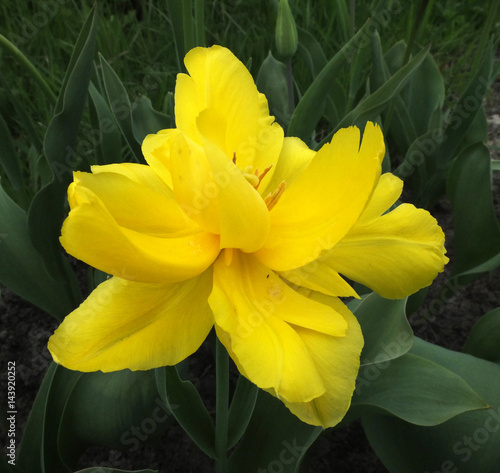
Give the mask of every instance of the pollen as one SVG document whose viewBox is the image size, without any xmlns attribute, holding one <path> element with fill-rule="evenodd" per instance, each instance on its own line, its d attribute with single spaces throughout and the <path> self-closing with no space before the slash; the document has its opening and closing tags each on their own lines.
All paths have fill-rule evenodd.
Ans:
<svg viewBox="0 0 500 473">
<path fill-rule="evenodd" d="M 275 191 L 266 196 L 264 200 L 269 211 L 277 204 L 279 200 L 285 189 L 285 181 L 282 181 L 279 185 Z"/>
</svg>

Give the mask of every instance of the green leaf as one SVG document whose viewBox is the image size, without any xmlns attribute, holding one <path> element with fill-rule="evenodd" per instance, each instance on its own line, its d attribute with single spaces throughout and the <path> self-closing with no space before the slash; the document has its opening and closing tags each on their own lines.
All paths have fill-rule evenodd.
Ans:
<svg viewBox="0 0 500 473">
<path fill-rule="evenodd" d="M 151 100 L 145 96 L 140 96 L 134 103 L 132 110 L 132 128 L 135 139 L 138 143 L 142 143 L 145 137 L 149 134 L 156 133 L 161 130 L 173 127 L 172 118 L 162 113 L 157 111 L 152 107 Z"/>
<path fill-rule="evenodd" d="M 448 193 L 452 207 L 455 230 L 455 257 L 453 271 L 461 280 L 469 280 L 479 273 L 491 270 L 500 265 L 500 228 L 495 214 L 492 197 L 490 161 L 489 151 L 484 144 L 478 143 L 464 150 L 456 159 L 449 173 L 447 185 Z"/>
<path fill-rule="evenodd" d="M 155 370 L 157 387 L 161 398 L 181 426 L 202 451 L 211 458 L 215 459 L 215 428 L 212 419 L 208 413 L 198 392 L 192 383 L 188 381 L 181 380 L 175 366 L 169 366 Z"/>
<path fill-rule="evenodd" d="M 256 402 L 258 393 L 258 387 L 252 383 L 240 374 L 234 394 L 230 406 L 228 418 L 228 450 L 234 447 L 241 438 L 245 431 L 252 416 Z"/>
<path fill-rule="evenodd" d="M 132 107 L 126 90 L 118 76 L 107 62 L 103 56 L 99 54 L 100 63 L 102 71 L 103 80 L 106 94 L 111 111 L 134 157 L 137 162 L 143 162 L 141 148 L 138 142 L 135 138 L 133 130 L 132 117 Z"/>
<path fill-rule="evenodd" d="M 154 371 L 137 371 L 124 370 L 110 373 L 95 372 L 85 373 L 79 378 L 66 402 L 58 434 L 58 447 L 65 462 L 73 467 L 81 453 L 89 446 L 98 445 L 130 452 L 134 452 L 144 443 L 159 438 L 173 422 L 173 416 L 157 393 Z"/>
<path fill-rule="evenodd" d="M 306 64 L 311 73 L 312 77 L 315 78 L 327 64 L 327 59 L 320 44 L 312 34 L 305 30 L 297 26 L 299 43 L 298 52 L 302 57 L 303 60 Z"/>
<path fill-rule="evenodd" d="M 500 443 L 500 367 L 496 364 L 465 354 L 451 351 L 417 339 L 411 353 L 436 363 L 460 376 L 483 398 L 491 405 L 491 409 L 466 412 L 438 426 L 432 427 L 423 427 L 409 424 L 394 417 L 373 415 L 363 417 L 363 426 L 369 440 L 377 455 L 391 473 L 453 472 L 458 473 L 496 472 L 500 461 L 500 451 L 497 447 Z M 450 400 L 443 400 L 446 405 Z"/>
<path fill-rule="evenodd" d="M 57 365 L 53 362 L 49 367 L 43 380 L 34 402 L 25 428 L 23 434 L 22 440 L 17 453 L 16 461 L 19 468 L 31 473 L 44 473 L 44 468 L 42 461 L 42 450 L 44 431 L 45 413 L 45 407 L 50 387 Z"/>
<path fill-rule="evenodd" d="M 369 20 L 356 34 L 328 63 L 322 70 L 311 84 L 298 104 L 291 118 L 288 130 L 288 135 L 298 137 L 308 142 L 324 110 L 324 97 L 328 94 L 331 84 L 334 80 L 340 69 L 355 51 L 362 46 L 362 42 L 368 33 L 371 24 Z"/>
<path fill-rule="evenodd" d="M 66 288 L 64 281 L 56 279 L 47 273 L 43 259 L 33 245 L 28 232 L 28 221 L 25 212 L 8 196 L 0 185 L 0 282 L 11 289 L 16 294 L 39 307 L 51 315 L 60 320 L 74 308 L 75 301 Z"/>
<path fill-rule="evenodd" d="M 66 401 L 71 392 L 82 373 L 67 370 L 62 367 L 52 363 L 47 372 L 30 414 L 19 451 L 17 463 L 21 469 L 31 473 L 60 472 L 71 472 L 70 468 L 65 464 L 59 454 L 58 443 L 59 426 Z"/>
<path fill-rule="evenodd" d="M 351 304 L 349 306 L 356 316 L 361 326 L 365 342 L 361 357 L 361 368 L 358 381 L 363 377 L 363 366 L 379 363 L 383 363 L 401 356 L 408 352 L 413 344 L 413 333 L 405 315 L 406 299 L 400 300 L 391 300 L 385 299 L 375 293 L 371 293 L 353 308 Z"/>
<path fill-rule="evenodd" d="M 367 412 L 381 410 L 412 424 L 425 426 L 438 425 L 466 411 L 477 409 L 484 409 L 488 406 L 467 384 L 461 377 L 446 369 L 424 358 L 410 354 L 374 366 L 362 390 L 357 387 L 352 400 L 352 407 L 359 410 L 363 413 Z"/>
<path fill-rule="evenodd" d="M 297 472 L 305 453 L 322 431 L 321 427 L 316 427 L 303 423 L 286 408 L 282 402 L 260 390 L 254 412 L 247 429 L 242 439 L 229 459 L 229 473 L 253 473 L 257 471 L 279 471 L 285 473 Z"/>
<path fill-rule="evenodd" d="M 463 352 L 485 360 L 500 364 L 500 308 L 497 308 L 484 315 L 474 326 L 463 348 Z"/>
<path fill-rule="evenodd" d="M 281 62 L 275 59 L 271 52 L 270 52 L 263 62 L 259 70 L 256 81 L 258 90 L 265 95 L 268 101 L 269 109 L 271 115 L 275 116 L 277 121 L 286 128 L 291 116 L 292 111 L 289 103 L 287 89 L 286 66 Z"/>
<path fill-rule="evenodd" d="M 74 298 L 76 306 L 81 298 L 75 276 L 66 260 L 62 256 L 59 240 L 61 226 L 65 210 L 66 190 L 72 178 L 72 170 L 81 165 L 80 159 L 75 152 L 78 131 L 86 100 L 95 49 L 97 23 L 95 10 L 93 10 L 87 19 L 77 40 L 55 109 L 55 113 L 46 131 L 44 142 L 44 150 L 47 161 L 52 169 L 53 177 L 52 181 L 37 193 L 31 205 L 28 216 L 29 231 L 33 244 L 44 258 L 48 272 L 66 282 L 68 290 Z"/>
<path fill-rule="evenodd" d="M 407 113 L 411 120 L 411 125 L 415 133 L 415 137 L 423 134 L 432 128 L 441 128 L 441 123 L 436 114 L 436 110 L 441 111 L 443 106 L 445 95 L 445 89 L 443 77 L 438 67 L 431 54 L 427 54 L 424 60 L 407 85 L 401 93 L 401 98 Z M 390 65 L 390 69 L 395 72 L 402 66 L 406 48 L 406 44 L 401 41 L 389 50 L 385 57 L 387 61 Z M 391 123 L 391 127 L 397 125 L 397 121 Z"/>
<path fill-rule="evenodd" d="M 419 53 L 403 67 L 396 72 L 386 83 L 362 101 L 351 111 L 346 115 L 334 131 L 327 136 L 321 143 L 324 143 L 330 140 L 336 130 L 353 125 L 359 126 L 363 125 L 369 120 L 374 120 L 385 108 L 391 99 L 398 95 L 421 64 L 428 53 L 428 47 Z"/>
<path fill-rule="evenodd" d="M 97 156 L 96 163 L 100 165 L 123 162 L 122 151 L 122 146 L 121 135 L 118 129 L 114 117 L 105 100 L 92 82 L 89 85 L 89 91 L 91 102 L 90 113 L 94 129 L 98 131 L 99 135 L 99 143 L 96 149 Z"/>
</svg>

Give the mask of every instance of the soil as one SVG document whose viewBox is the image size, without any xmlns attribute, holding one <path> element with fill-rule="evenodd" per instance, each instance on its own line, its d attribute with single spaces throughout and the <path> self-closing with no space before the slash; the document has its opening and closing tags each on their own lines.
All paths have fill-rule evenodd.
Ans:
<svg viewBox="0 0 500 473">
<path fill-rule="evenodd" d="M 17 369 L 16 393 L 18 439 L 23 430 L 33 402 L 51 358 L 46 348 L 47 340 L 57 326 L 56 322 L 39 309 L 19 298 L 6 288 L 2 288 L 0 307 L 0 358 L 1 362 L 0 387 L 2 399 L 6 399 L 6 377 L 8 361 L 15 361 Z M 473 325 L 481 316 L 500 305 L 500 267 L 489 274 L 483 275 L 468 286 L 458 288 L 451 296 L 442 297 L 451 273 L 450 265 L 437 279 L 430 289 L 422 307 L 411 318 L 416 335 L 433 343 L 455 350 L 461 349 Z M 158 469 L 162 473 L 172 473 L 192 471 L 214 471 L 213 462 L 204 456 L 191 441 L 178 425 L 173 425 L 166 434 L 158 448 L 142 446 L 135 452 L 123 452 L 96 447 L 89 449 L 80 460 L 78 467 L 103 466 L 132 470 L 144 468 Z M 388 473 L 372 451 L 358 422 L 354 422 L 341 429 L 328 429 L 313 445 L 302 468 L 303 473 L 326 473 L 333 470 L 337 473 Z M 213 408 L 214 368 L 209 346 L 205 345 L 193 356 L 191 365 L 193 378 L 209 408 Z M 494 158 L 499 159 L 500 143 L 500 81 L 494 84 L 492 97 L 487 105 L 490 127 L 489 147 Z M 446 244 L 449 256 L 453 257 L 453 224 L 448 200 L 444 197 L 433 212 L 446 234 Z M 495 172 L 494 187 L 494 198 L 497 215 L 500 220 L 500 174 Z"/>
</svg>

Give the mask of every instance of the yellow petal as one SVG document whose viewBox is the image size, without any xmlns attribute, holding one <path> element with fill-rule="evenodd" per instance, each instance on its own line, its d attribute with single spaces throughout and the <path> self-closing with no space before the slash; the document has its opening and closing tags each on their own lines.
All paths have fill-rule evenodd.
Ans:
<svg viewBox="0 0 500 473">
<path fill-rule="evenodd" d="M 174 198 L 171 190 L 157 176 L 148 166 L 138 164 L 130 166 L 115 164 L 108 166 L 96 166 L 92 168 L 93 174 L 82 172 L 75 172 L 71 204 L 73 208 L 78 203 L 79 189 L 85 188 L 92 192 L 105 206 L 108 211 L 120 226 L 143 233 L 168 236 L 182 235 L 199 230 L 198 225 L 183 212 Z"/>
<path fill-rule="evenodd" d="M 271 180 L 262 195 L 266 195 L 274 191 L 282 181 L 286 181 L 286 186 L 290 187 L 297 178 L 302 174 L 316 154 L 313 150 L 309 149 L 307 145 L 297 137 L 286 137 L 283 142 L 283 146 L 279 158 L 277 165 Z"/>
<path fill-rule="evenodd" d="M 281 275 L 294 284 L 335 297 L 359 297 L 352 287 L 329 265 L 323 263 L 330 258 L 328 249 L 320 255 L 318 259 L 300 268 L 285 272 L 280 273 Z M 370 220 L 383 214 L 398 198 L 401 194 L 403 183 L 400 179 L 389 173 L 381 175 L 377 186 L 368 204 L 364 210 L 354 228 L 362 222 Z"/>
<path fill-rule="evenodd" d="M 397 177 L 390 173 L 386 173 L 381 176 L 373 193 L 366 207 L 360 217 L 357 223 L 366 222 L 372 219 L 380 216 L 384 213 L 395 203 L 402 193 L 403 187 L 403 181 Z"/>
<path fill-rule="evenodd" d="M 263 263 L 278 271 L 286 271 L 303 266 L 317 258 L 322 250 L 333 247 L 350 229 L 358 219 L 373 191 L 380 175 L 381 163 L 384 153 L 384 145 L 382 133 L 376 125 L 368 123 L 365 129 L 364 138 L 360 149 L 359 130 L 354 127 L 342 129 L 336 133 L 330 143 L 322 147 L 302 174 L 291 186 L 287 187 L 276 206 L 270 211 L 271 219 L 271 230 L 265 246 L 256 253 Z"/>
<path fill-rule="evenodd" d="M 318 425 L 324 428 L 332 427 L 339 423 L 345 415 L 350 405 L 360 364 L 360 355 L 363 345 L 363 336 L 359 325 L 355 317 L 340 300 L 326 296 L 315 294 L 310 296 L 317 301 L 329 306 L 344 317 L 348 326 L 345 337 L 334 337 L 318 332 L 304 329 L 299 327 L 297 331 L 308 350 L 316 366 L 321 366 L 320 374 L 326 391 L 323 395 L 308 402 L 296 403 L 283 400 L 292 413 L 308 424 Z"/>
<path fill-rule="evenodd" d="M 219 229 L 221 244 L 221 248 L 234 248 L 241 249 L 246 252 L 251 252 L 261 248 L 268 236 L 270 225 L 269 212 L 263 199 L 234 163 L 226 157 L 219 147 L 215 146 L 212 141 L 206 138 L 214 122 L 211 108 L 200 113 L 197 123 L 203 138 L 203 145 L 212 174 L 214 187 L 217 191 L 220 228 Z"/>
<path fill-rule="evenodd" d="M 162 130 L 155 134 L 151 134 L 147 135 L 142 144 L 142 151 L 146 161 L 160 178 L 172 189 L 172 182 L 169 170 L 169 162 L 171 142 L 181 133 L 175 129 L 165 129 L 167 130 Z"/>
<path fill-rule="evenodd" d="M 347 326 L 343 317 L 332 308 L 303 297 L 288 286 L 274 273 L 251 256 L 234 250 L 226 250 L 214 264 L 214 287 L 209 299 L 209 303 L 213 311 L 216 325 L 220 337 L 243 374 L 259 387 L 271 390 L 279 397 L 295 402 L 306 402 L 323 394 L 325 390 L 321 374 L 323 367 L 313 362 L 313 357 L 310 352 L 311 347 L 306 347 L 299 334 L 299 326 L 308 330 L 343 338 Z"/>
<path fill-rule="evenodd" d="M 119 202 L 111 200 L 104 202 L 90 189 L 86 187 L 77 180 L 69 186 L 68 193 L 72 208 L 62 227 L 61 243 L 68 253 L 92 266 L 110 274 L 130 280 L 142 282 L 166 283 L 184 280 L 201 274 L 215 259 L 219 251 L 219 237 L 190 227 L 182 228 L 177 226 L 175 234 L 170 232 L 168 215 L 163 215 L 168 220 L 157 224 L 155 220 L 159 211 L 151 201 L 149 206 L 139 208 L 131 201 L 142 198 L 136 193 L 124 196 L 118 185 L 108 191 L 124 197 L 122 204 L 125 210 L 116 208 Z M 127 219 L 125 214 L 128 207 L 135 212 L 143 211 L 144 215 L 142 223 L 150 222 L 144 230 L 135 227 L 134 222 Z M 103 177 L 107 174 L 97 174 L 93 179 Z M 140 189 L 148 194 L 148 187 Z M 131 224 L 134 228 L 126 228 L 125 224 Z M 116 218 L 110 211 L 117 211 Z M 176 212 L 172 213 L 173 222 Z"/>
<path fill-rule="evenodd" d="M 443 269 L 448 260 L 444 246 L 444 234 L 434 218 L 425 210 L 416 208 L 409 204 L 403 204 L 383 216 L 363 221 L 353 227 L 351 231 L 333 248 L 327 252 L 327 257 L 322 264 L 326 264 L 336 271 L 369 287 L 385 298 L 403 298 L 429 285 Z"/>
<path fill-rule="evenodd" d="M 220 186 L 212 172 L 206 155 L 202 147 L 193 142 L 188 143 L 183 135 L 179 133 L 171 140 L 168 161 L 168 168 L 171 176 L 173 189 L 176 198 L 186 214 L 200 225 L 206 232 L 220 234 L 220 213 L 219 200 Z"/>
<path fill-rule="evenodd" d="M 69 369 L 87 372 L 100 370 L 106 372 L 125 369 L 138 370 L 146 370 L 178 363 L 198 349 L 213 325 L 213 317 L 207 302 L 211 287 L 211 272 L 206 272 L 198 277 L 184 282 L 169 285 L 136 283 L 116 278 L 112 278 L 99 285 L 78 308 L 66 317 L 49 341 L 48 347 L 55 361 Z"/>
<path fill-rule="evenodd" d="M 272 176 L 283 143 L 283 131 L 270 115 L 266 98 L 258 92 L 252 77 L 248 70 L 228 49 L 218 46 L 207 48 L 195 48 L 186 55 L 185 62 L 189 75 L 178 74 L 175 93 L 175 111 L 177 128 L 193 141 L 203 144 L 196 121 L 202 111 L 208 108 L 212 109 L 219 118 L 213 125 L 208 136 L 225 154 L 230 161 L 236 153 L 238 167 L 242 169 L 251 166 L 262 171 L 272 165 L 273 167 L 263 181 L 260 189 L 265 189 Z"/>
<path fill-rule="evenodd" d="M 300 268 L 278 273 L 285 279 L 295 286 L 302 287 L 325 294 L 336 297 L 359 297 L 355 290 L 351 287 L 349 283 L 342 278 L 339 273 L 326 264 L 322 264 L 321 255 L 318 259 Z M 327 255 L 328 251 L 323 253 Z"/>
</svg>

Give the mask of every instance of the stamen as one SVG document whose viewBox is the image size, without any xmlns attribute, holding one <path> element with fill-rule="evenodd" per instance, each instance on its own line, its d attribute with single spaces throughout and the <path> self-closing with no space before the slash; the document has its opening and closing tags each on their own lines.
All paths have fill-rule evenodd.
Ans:
<svg viewBox="0 0 500 473">
<path fill-rule="evenodd" d="M 271 193 L 264 199 L 267 207 L 269 211 L 277 204 L 279 200 L 285 189 L 285 181 L 282 181 L 274 192 Z"/>
<path fill-rule="evenodd" d="M 256 189 L 257 188 L 259 184 L 259 180 L 257 176 L 253 174 L 248 173 L 244 173 L 244 176 L 247 181 Z"/>
<path fill-rule="evenodd" d="M 233 156 L 232 160 L 233 164 L 236 164 L 236 151 L 233 151 Z"/>
<path fill-rule="evenodd" d="M 259 174 L 259 170 L 257 168 L 255 173 L 259 180 L 258 184 L 256 188 L 258 187 L 263 179 L 270 170 L 272 168 L 272 164 L 266 168 L 263 172 Z"/>
</svg>

